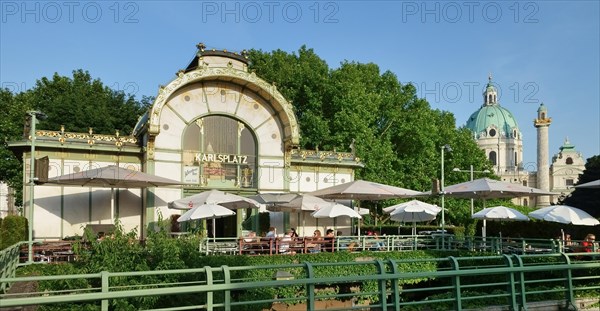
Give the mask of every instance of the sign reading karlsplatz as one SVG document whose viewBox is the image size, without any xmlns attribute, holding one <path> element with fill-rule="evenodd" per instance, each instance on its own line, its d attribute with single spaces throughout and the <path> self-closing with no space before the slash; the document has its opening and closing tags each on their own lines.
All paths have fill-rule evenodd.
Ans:
<svg viewBox="0 0 600 311">
<path fill-rule="evenodd" d="M 195 162 L 200 162 L 198 163 L 207 162 L 229 163 L 232 164 L 247 164 L 248 156 L 239 155 L 225 154 L 196 153 L 194 158 Z"/>
</svg>

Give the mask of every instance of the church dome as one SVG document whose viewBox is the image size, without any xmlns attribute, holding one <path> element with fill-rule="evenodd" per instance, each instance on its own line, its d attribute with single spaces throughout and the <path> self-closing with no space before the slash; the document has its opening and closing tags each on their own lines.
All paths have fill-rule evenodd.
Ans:
<svg viewBox="0 0 600 311">
<path fill-rule="evenodd" d="M 519 138 L 520 135 L 517 122 L 510 111 L 500 106 L 500 105 L 497 101 L 497 92 L 491 80 L 491 76 L 490 74 L 489 81 L 483 94 L 483 104 L 478 110 L 473 113 L 467 121 L 466 126 L 469 129 L 474 133 L 476 138 L 485 137 L 496 137 L 497 135 L 505 137 L 515 138 Z"/>
<path fill-rule="evenodd" d="M 511 137 L 518 136 L 512 131 L 516 130 L 518 133 L 518 126 L 517 122 L 510 111 L 502 107 L 498 104 L 491 105 L 485 105 L 481 107 L 471 115 L 466 124 L 466 127 L 472 131 L 479 138 L 482 132 L 488 134 L 492 134 L 495 132 L 488 133 L 488 129 L 496 129 L 506 136 Z M 494 135 L 489 135 L 493 137 Z"/>
</svg>

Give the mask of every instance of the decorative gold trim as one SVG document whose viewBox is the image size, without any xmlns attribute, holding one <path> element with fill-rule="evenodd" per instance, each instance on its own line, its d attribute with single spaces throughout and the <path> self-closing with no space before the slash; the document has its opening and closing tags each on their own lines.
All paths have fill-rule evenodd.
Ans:
<svg viewBox="0 0 600 311">
<path fill-rule="evenodd" d="M 36 131 L 36 137 L 58 138 L 56 139 L 63 144 L 67 139 L 74 140 L 87 141 L 87 143 L 91 145 L 95 143 L 95 141 L 108 142 L 115 142 L 115 144 L 119 143 L 121 146 L 125 143 L 137 144 L 137 139 L 132 136 L 120 136 L 118 132 L 114 135 L 92 134 L 91 128 L 89 133 L 79 133 L 59 131 L 54 131 L 42 130 Z"/>
<path fill-rule="evenodd" d="M 537 126 L 541 126 L 550 125 L 552 122 L 552 118 L 537 118 L 535 119 L 534 120 L 534 126 L 539 127 Z"/>
</svg>

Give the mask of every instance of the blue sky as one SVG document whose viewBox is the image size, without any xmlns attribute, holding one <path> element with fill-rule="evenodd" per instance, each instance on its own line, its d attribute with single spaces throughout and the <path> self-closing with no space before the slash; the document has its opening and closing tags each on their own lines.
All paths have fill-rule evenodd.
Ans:
<svg viewBox="0 0 600 311">
<path fill-rule="evenodd" d="M 538 106 L 544 102 L 553 120 L 550 130 L 550 155 L 557 153 L 566 136 L 586 158 L 600 154 L 600 8 L 598 1 L 463 2 L 455 1 L 151 1 L 144 2 L 2 1 L 0 15 L 0 81 L 2 86 L 17 91 L 31 88 L 37 79 L 54 74 L 70 75 L 73 69 L 85 69 L 111 87 L 139 96 L 156 96 L 158 85 L 168 83 L 193 57 L 198 42 L 203 42 L 210 48 L 238 51 L 254 48 L 269 51 L 277 49 L 293 52 L 303 45 L 311 48 L 334 69 L 344 60 L 377 63 L 382 71 L 393 71 L 403 83 L 412 82 L 433 107 L 454 113 L 458 126 L 464 125 L 467 119 L 482 103 L 481 94 L 490 72 L 500 92 L 500 103 L 514 114 L 524 135 L 524 156 L 526 164 L 536 162 L 536 135 L 533 123 Z"/>
</svg>

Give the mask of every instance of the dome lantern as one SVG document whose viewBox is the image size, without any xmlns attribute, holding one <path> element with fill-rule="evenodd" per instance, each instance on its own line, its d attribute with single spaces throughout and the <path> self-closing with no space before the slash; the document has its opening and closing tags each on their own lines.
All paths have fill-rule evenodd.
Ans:
<svg viewBox="0 0 600 311">
<path fill-rule="evenodd" d="M 491 73 L 488 77 L 488 83 L 485 90 L 483 94 L 483 97 L 484 101 L 483 106 L 488 106 L 497 104 L 497 91 L 492 82 L 492 76 Z"/>
</svg>

